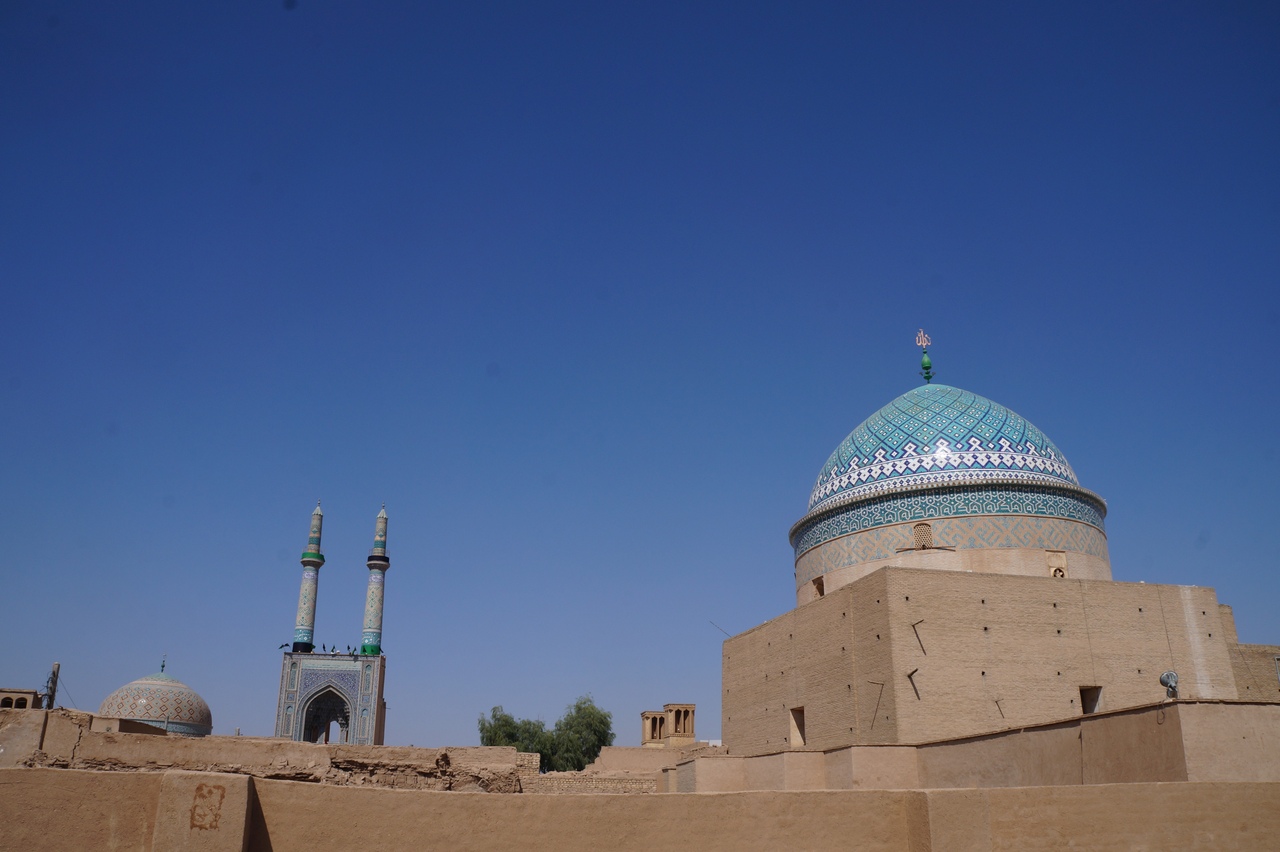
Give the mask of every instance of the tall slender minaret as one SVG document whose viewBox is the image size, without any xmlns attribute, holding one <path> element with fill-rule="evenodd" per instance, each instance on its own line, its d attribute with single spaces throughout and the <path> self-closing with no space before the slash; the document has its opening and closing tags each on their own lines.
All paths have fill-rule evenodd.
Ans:
<svg viewBox="0 0 1280 852">
<path fill-rule="evenodd" d="M 325 560 L 321 550 L 321 535 L 323 520 L 323 515 L 319 502 L 311 517 L 311 526 L 306 550 L 302 554 L 301 561 L 303 572 L 298 605 L 294 639 L 292 647 L 293 652 L 310 653 L 314 648 L 314 624 L 319 571 Z"/>
<path fill-rule="evenodd" d="M 387 517 L 384 504 L 377 516 L 374 543 L 367 560 L 367 566 L 370 572 L 368 584 L 360 654 L 365 655 L 380 655 L 381 649 L 385 573 L 389 567 L 389 559 L 386 553 Z"/>
</svg>

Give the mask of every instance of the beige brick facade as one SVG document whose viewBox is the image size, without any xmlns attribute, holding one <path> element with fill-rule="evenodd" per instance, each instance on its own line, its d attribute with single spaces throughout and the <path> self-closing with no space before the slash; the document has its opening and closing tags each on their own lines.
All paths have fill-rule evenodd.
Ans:
<svg viewBox="0 0 1280 852">
<path fill-rule="evenodd" d="M 1077 714 L 1144 705 L 1166 697 L 1158 678 L 1165 669 L 1178 672 L 1180 698 L 1280 700 L 1271 646 L 1238 646 L 1234 641 L 1234 625 L 1209 588 L 895 568 L 885 568 L 723 643 L 723 736 L 735 754 L 764 753 L 786 748 L 830 749 L 859 744 L 926 742 L 1063 719 Z M 1236 685 L 1246 675 L 1248 691 Z"/>
</svg>

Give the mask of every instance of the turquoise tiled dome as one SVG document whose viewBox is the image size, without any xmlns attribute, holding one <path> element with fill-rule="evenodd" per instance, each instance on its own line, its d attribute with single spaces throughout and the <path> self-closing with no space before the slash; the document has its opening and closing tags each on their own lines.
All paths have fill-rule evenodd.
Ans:
<svg viewBox="0 0 1280 852">
<path fill-rule="evenodd" d="M 1080 486 L 1077 477 L 1059 449 L 1035 426 L 1011 410 L 981 396 L 947 385 L 931 384 L 906 392 L 870 416 L 842 441 L 824 465 L 810 496 L 808 517 L 824 509 L 869 497 L 955 485 L 1009 483 Z"/>
<path fill-rule="evenodd" d="M 212 718 L 210 708 L 200 695 L 179 680 L 161 672 L 134 681 L 114 691 L 101 703 L 98 716 L 135 720 L 160 727 L 174 734 L 186 736 L 208 736 L 212 731 Z"/>
</svg>

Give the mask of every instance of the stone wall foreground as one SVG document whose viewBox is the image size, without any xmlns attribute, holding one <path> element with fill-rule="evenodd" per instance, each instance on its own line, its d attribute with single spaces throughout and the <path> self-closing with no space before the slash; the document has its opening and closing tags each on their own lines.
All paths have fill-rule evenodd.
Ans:
<svg viewBox="0 0 1280 852">
<path fill-rule="evenodd" d="M 521 754 L 509 747 L 472 747 L 426 748 L 306 743 L 277 738 L 209 736 L 196 738 L 114 731 L 121 720 L 103 719 L 76 711 L 61 710 L 0 710 L 0 766 L 124 772 L 163 772 L 172 770 L 249 775 L 262 778 L 351 786 L 375 786 L 408 789 L 503 793 L 520 793 L 522 779 L 538 776 L 538 756 Z"/>
<path fill-rule="evenodd" d="M 1257 850 L 1274 848 L 1280 833 L 1280 782 L 1198 782 L 916 791 L 831 791 L 629 796 L 499 796 L 302 783 L 215 773 L 137 773 L 18 768 L 0 770 L 0 846 L 28 850 L 104 849 L 311 852 L 316 849 L 376 847 L 381 850 L 455 849 L 662 850 L 825 849 L 852 848 L 890 852 L 954 852 L 1078 848 L 1094 850 Z"/>
</svg>

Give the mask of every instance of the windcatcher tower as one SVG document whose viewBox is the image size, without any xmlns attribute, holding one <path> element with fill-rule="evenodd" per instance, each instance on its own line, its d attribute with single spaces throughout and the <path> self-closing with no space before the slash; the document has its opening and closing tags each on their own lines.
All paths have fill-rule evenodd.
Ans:
<svg viewBox="0 0 1280 852">
<path fill-rule="evenodd" d="M 389 564 L 386 554 L 386 507 L 377 516 L 374 546 L 366 563 L 370 571 L 361 642 L 355 649 L 346 645 L 346 653 L 339 653 L 336 646 L 316 654 L 314 627 L 319 568 L 326 562 L 320 547 L 323 515 L 318 505 L 312 516 L 307 547 L 302 556 L 303 573 L 292 649 L 284 653 L 278 698 L 275 736 L 300 741 L 382 745 L 385 725 L 385 659 L 381 652 L 381 641 L 384 577 Z"/>
</svg>

